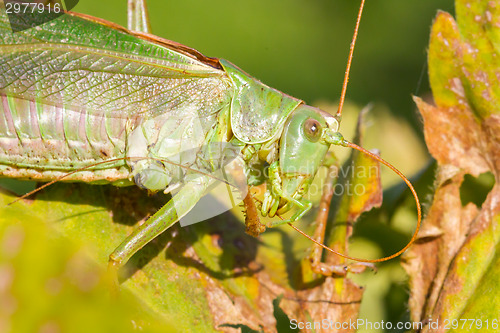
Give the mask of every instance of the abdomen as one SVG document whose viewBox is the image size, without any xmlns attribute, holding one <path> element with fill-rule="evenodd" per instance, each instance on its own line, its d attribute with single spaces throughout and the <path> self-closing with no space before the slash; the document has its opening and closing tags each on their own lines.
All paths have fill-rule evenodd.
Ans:
<svg viewBox="0 0 500 333">
<path fill-rule="evenodd" d="M 102 162 L 124 157 L 126 148 L 126 131 L 127 117 L 112 118 L 104 113 L 94 110 L 82 110 L 68 109 L 61 105 L 50 105 L 27 99 L 23 99 L 0 93 L 0 176 L 29 179 L 46 180 L 52 180 L 76 169 L 87 167 Z M 129 170 L 124 159 L 94 166 L 85 171 L 70 176 L 64 180 L 97 181 L 114 182 L 128 177 Z"/>
</svg>

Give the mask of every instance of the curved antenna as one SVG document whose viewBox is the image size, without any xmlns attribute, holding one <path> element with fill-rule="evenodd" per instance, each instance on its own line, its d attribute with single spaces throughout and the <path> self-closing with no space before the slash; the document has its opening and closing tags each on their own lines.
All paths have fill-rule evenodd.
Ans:
<svg viewBox="0 0 500 333">
<path fill-rule="evenodd" d="M 81 172 L 100 165 L 123 160 L 136 161 L 144 160 L 150 158 L 142 157 L 123 157 L 119 158 L 113 159 L 91 164 L 87 166 L 77 169 L 55 178 L 55 179 L 17 198 L 11 202 L 7 204 L 8 206 L 13 204 L 34 194 L 49 186 L 62 180 L 76 173 Z M 154 158 L 156 160 L 174 165 L 185 169 L 191 171 L 207 176 L 233 187 L 238 188 L 238 187 L 223 179 L 221 179 L 210 174 L 202 171 L 191 168 L 187 166 L 164 159 L 158 158 Z"/>
<path fill-rule="evenodd" d="M 392 255 L 376 259 L 368 259 L 352 257 L 348 255 L 340 253 L 317 241 L 290 223 L 288 223 L 291 227 L 313 242 L 326 250 L 344 258 L 360 262 L 374 263 L 386 261 L 395 258 L 404 252 L 415 242 L 421 225 L 421 219 L 422 215 L 421 210 L 421 205 L 416 191 L 410 181 L 396 168 L 394 166 L 377 155 L 361 147 L 342 138 L 338 144 L 339 145 L 355 149 L 367 155 L 388 167 L 398 175 L 407 185 L 414 196 L 417 208 L 417 225 L 412 237 L 405 247 Z"/>
<path fill-rule="evenodd" d="M 349 76 L 351 64 L 352 62 L 354 49 L 358 33 L 362 13 L 364 6 L 365 0 L 362 0 L 360 6 L 358 14 L 355 28 L 353 37 L 350 45 L 350 49 L 346 69 L 342 89 L 338 109 L 336 114 L 336 118 L 339 119 L 341 118 L 343 106 L 344 104 Z"/>
</svg>

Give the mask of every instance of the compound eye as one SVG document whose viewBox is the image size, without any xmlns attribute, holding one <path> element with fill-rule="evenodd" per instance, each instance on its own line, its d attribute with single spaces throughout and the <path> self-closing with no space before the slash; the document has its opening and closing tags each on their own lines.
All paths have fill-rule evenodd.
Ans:
<svg viewBox="0 0 500 333">
<path fill-rule="evenodd" d="M 303 126 L 303 130 L 306 136 L 311 142 L 315 142 L 319 140 L 321 136 L 321 124 L 316 120 L 312 118 L 310 118 L 305 121 Z"/>
</svg>

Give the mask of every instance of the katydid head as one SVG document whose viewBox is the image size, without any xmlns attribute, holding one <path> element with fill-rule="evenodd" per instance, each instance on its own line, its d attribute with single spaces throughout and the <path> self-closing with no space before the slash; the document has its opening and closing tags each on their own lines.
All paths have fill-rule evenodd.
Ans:
<svg viewBox="0 0 500 333">
<path fill-rule="evenodd" d="M 331 144 L 324 139 L 326 133 L 337 131 L 339 124 L 335 117 L 319 109 L 302 104 L 291 114 L 284 127 L 280 142 L 279 157 L 279 164 L 280 176 L 282 180 L 282 187 L 284 194 L 283 198 L 292 197 L 299 200 L 307 190 L 313 179 L 318 169 L 322 163 Z M 284 200 L 279 207 L 278 213 L 281 214 L 292 208 L 290 204 Z"/>
</svg>

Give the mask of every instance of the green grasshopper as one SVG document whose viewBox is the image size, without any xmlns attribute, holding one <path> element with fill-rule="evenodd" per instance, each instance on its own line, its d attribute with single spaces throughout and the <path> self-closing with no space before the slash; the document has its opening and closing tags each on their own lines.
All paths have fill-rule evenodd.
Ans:
<svg viewBox="0 0 500 333">
<path fill-rule="evenodd" d="M 218 179 L 212 174 L 224 165 L 228 155 L 236 155 L 237 173 L 244 173 L 247 177 L 234 182 L 241 189 L 266 183 L 264 199 L 255 207 L 254 199 L 248 191 L 244 192 L 248 233 L 257 236 L 267 228 L 297 221 L 313 206 L 304 196 L 332 144 L 358 149 L 386 165 L 400 175 L 410 188 L 417 202 L 419 226 L 420 222 L 420 207 L 416 193 L 409 181 L 391 165 L 377 156 L 345 140 L 338 131 L 354 45 L 364 4 L 362 0 L 352 44 L 338 112 L 332 115 L 265 85 L 226 60 L 206 57 L 194 49 L 150 34 L 149 23 L 145 1 L 129 0 L 128 29 L 94 17 L 69 12 L 55 20 L 15 33 L 10 29 L 36 16 L 18 21 L 9 21 L 2 7 L 0 25 L 0 176 L 54 182 L 59 180 L 98 183 L 110 183 L 121 186 L 134 184 L 151 192 L 179 190 L 166 204 L 124 240 L 109 256 L 110 267 L 115 270 L 124 265 L 136 252 L 187 214 Z M 288 212 L 293 212 L 287 219 L 278 219 L 265 226 L 258 220 L 257 211 L 263 216 L 280 217 Z M 373 260 L 345 257 L 359 261 L 372 262 L 386 260 L 402 253 L 416 238 L 418 228 L 407 247 L 390 257 Z M 329 275 L 340 270 L 321 266 L 316 271 Z"/>
</svg>

